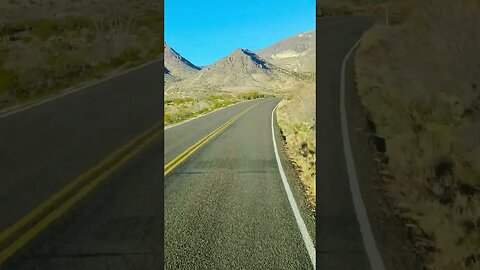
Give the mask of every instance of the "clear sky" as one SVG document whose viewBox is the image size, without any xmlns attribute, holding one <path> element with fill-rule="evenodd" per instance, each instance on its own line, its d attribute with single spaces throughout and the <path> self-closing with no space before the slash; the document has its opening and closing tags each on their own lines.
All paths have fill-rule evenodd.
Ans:
<svg viewBox="0 0 480 270">
<path fill-rule="evenodd" d="M 315 5 L 315 0 L 246 0 L 242 1 L 236 0 L 164 0 L 165 32 L 165 41 L 180 54 L 196 65 L 203 66 L 211 63 L 228 54 L 236 48 L 246 48 L 252 50 L 261 49 L 289 36 L 315 29 L 316 10 Z"/>
</svg>

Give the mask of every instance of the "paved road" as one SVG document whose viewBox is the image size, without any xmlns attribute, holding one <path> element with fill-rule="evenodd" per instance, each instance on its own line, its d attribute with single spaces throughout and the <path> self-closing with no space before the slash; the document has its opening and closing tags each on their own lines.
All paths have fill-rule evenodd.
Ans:
<svg viewBox="0 0 480 270">
<path fill-rule="evenodd" d="M 137 70 L 41 105 L 0 119 L 0 231 L 4 230 L 47 198 L 78 176 L 95 165 L 124 144 L 162 120 L 162 64 L 157 62 Z M 3 265 L 3 269 L 109 269 L 152 269 L 161 265 L 161 251 L 159 247 L 163 237 L 161 229 L 163 222 L 161 190 L 162 186 L 160 181 L 163 159 L 161 141 L 157 143 L 116 173 L 87 200 L 76 207 Z"/>
<path fill-rule="evenodd" d="M 166 176 L 164 185 L 165 231 L 165 269 L 312 269 L 312 265 L 283 186 L 274 152 L 271 125 L 271 112 L 280 99 L 266 99 L 247 102 L 222 110 L 198 120 L 165 131 L 165 163 L 169 162 L 189 146 L 228 120 L 251 106 L 257 105 L 244 114 L 224 131 L 198 150 Z"/>
<path fill-rule="evenodd" d="M 339 17 L 335 18 L 323 18 L 317 19 L 317 51 L 319 60 L 317 64 L 317 115 L 318 119 L 317 150 L 317 236 L 320 240 L 317 245 L 317 269 L 353 269 L 357 270 L 370 269 L 369 261 L 366 254 L 359 225 L 355 214 L 344 155 L 340 117 L 340 75 L 342 62 L 347 53 L 361 36 L 363 32 L 373 24 L 373 19 L 362 17 Z"/>
<path fill-rule="evenodd" d="M 89 197 L 41 234 L 4 265 L 2 269 L 74 269 L 157 269 L 163 266 L 162 242 L 165 250 L 165 269 L 311 269 L 312 265 L 287 198 L 275 158 L 271 130 L 271 113 L 279 99 L 268 99 L 247 102 L 227 108 L 165 131 L 165 147 L 160 140 L 119 170 Z M 63 186 L 128 141 L 161 120 L 161 65 L 157 63 L 118 78 L 28 110 L 0 119 L 0 214 L 0 230 L 4 229 Z M 369 269 L 350 194 L 342 147 L 339 116 L 339 89 L 340 67 L 345 54 L 370 24 L 371 19 L 353 18 L 318 20 L 317 50 L 319 54 L 318 77 L 318 159 L 317 238 L 317 269 Z M 172 160 L 193 144 L 236 115 L 255 104 L 252 108 L 178 166 L 161 181 L 162 165 Z"/>
</svg>

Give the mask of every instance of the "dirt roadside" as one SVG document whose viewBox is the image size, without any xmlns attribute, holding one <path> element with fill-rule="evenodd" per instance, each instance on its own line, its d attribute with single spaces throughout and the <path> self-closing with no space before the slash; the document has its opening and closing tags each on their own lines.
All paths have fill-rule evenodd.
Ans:
<svg viewBox="0 0 480 270">
<path fill-rule="evenodd" d="M 382 145 L 382 141 L 375 141 L 371 127 L 368 122 L 366 112 L 357 94 L 355 81 L 354 62 L 353 54 L 347 63 L 346 70 L 346 103 L 350 139 L 358 178 L 364 202 L 367 209 L 370 223 L 379 249 L 382 255 L 386 269 L 391 270 L 403 269 L 408 270 L 423 269 L 421 260 L 414 250 L 412 239 L 410 232 L 404 221 L 399 218 L 396 214 L 397 210 L 385 195 L 381 176 L 382 172 L 379 163 L 383 157 L 381 151 Z"/>
</svg>

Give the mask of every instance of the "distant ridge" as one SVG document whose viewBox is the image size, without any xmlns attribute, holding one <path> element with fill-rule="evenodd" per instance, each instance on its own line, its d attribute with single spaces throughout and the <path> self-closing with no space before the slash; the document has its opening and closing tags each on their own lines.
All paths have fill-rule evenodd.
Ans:
<svg viewBox="0 0 480 270">
<path fill-rule="evenodd" d="M 165 44 L 165 68 L 164 72 L 166 93 L 170 95 L 191 96 L 223 92 L 263 91 L 268 92 L 275 92 L 296 87 L 310 77 L 307 73 L 315 73 L 315 31 L 310 31 L 286 38 L 262 50 L 254 51 L 244 48 L 235 49 L 230 54 L 207 66 L 201 68 L 194 65 L 171 48 Z"/>
<path fill-rule="evenodd" d="M 315 46 L 316 33 L 313 29 L 312 31 L 306 32 L 291 36 L 263 49 L 255 51 L 256 54 L 279 67 L 298 72 L 315 72 L 315 57 L 316 53 Z"/>
<path fill-rule="evenodd" d="M 216 90 L 234 92 L 257 89 L 255 90 L 273 91 L 278 90 L 289 79 L 293 81 L 291 72 L 277 67 L 267 61 L 248 49 L 239 48 L 233 51 L 233 52 L 210 65 L 203 68 L 195 74 L 190 77 L 171 85 L 172 88 L 181 89 Z"/>
<path fill-rule="evenodd" d="M 192 75 L 200 70 L 200 68 L 196 66 L 189 61 L 183 57 L 167 44 L 164 44 L 164 63 L 165 65 L 164 74 L 168 74 L 177 78 L 182 79 L 186 78 Z"/>
</svg>

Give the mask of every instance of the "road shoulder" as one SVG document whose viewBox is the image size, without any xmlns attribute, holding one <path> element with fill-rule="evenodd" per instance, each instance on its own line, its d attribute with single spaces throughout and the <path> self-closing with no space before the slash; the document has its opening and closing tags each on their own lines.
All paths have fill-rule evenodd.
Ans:
<svg viewBox="0 0 480 270">
<path fill-rule="evenodd" d="M 274 134 L 276 143 L 279 151 L 279 155 L 285 174 L 298 207 L 306 226 L 309 233 L 312 239 L 314 246 L 316 246 L 316 221 L 315 223 L 316 215 L 314 210 L 310 205 L 307 199 L 305 191 L 300 180 L 292 162 L 288 159 L 285 148 L 286 146 L 285 142 L 282 138 L 282 134 L 277 122 L 277 116 L 274 112 Z"/>
<path fill-rule="evenodd" d="M 389 200 L 385 195 L 386 193 L 383 189 L 382 179 L 380 175 L 381 171 L 377 164 L 378 161 L 381 157 L 380 153 L 376 152 L 375 147 L 372 143 L 372 134 L 368 127 L 365 110 L 357 94 L 354 78 L 354 53 L 347 61 L 346 70 L 346 91 L 345 100 L 347 111 L 350 141 L 361 193 L 367 210 L 372 230 L 376 240 L 377 245 L 383 258 L 386 269 L 422 269 L 418 255 L 413 252 L 413 245 L 408 230 L 400 219 L 395 214 L 395 210 Z"/>
<path fill-rule="evenodd" d="M 78 92 L 91 87 L 104 83 L 133 71 L 143 68 L 147 66 L 152 65 L 161 61 L 161 59 L 154 59 L 154 60 L 141 64 L 131 68 L 123 69 L 122 68 L 115 70 L 110 71 L 106 76 L 101 78 L 88 80 L 71 86 L 61 90 L 50 93 L 40 97 L 5 108 L 0 110 L 0 119 L 29 109 L 58 99 Z"/>
</svg>

